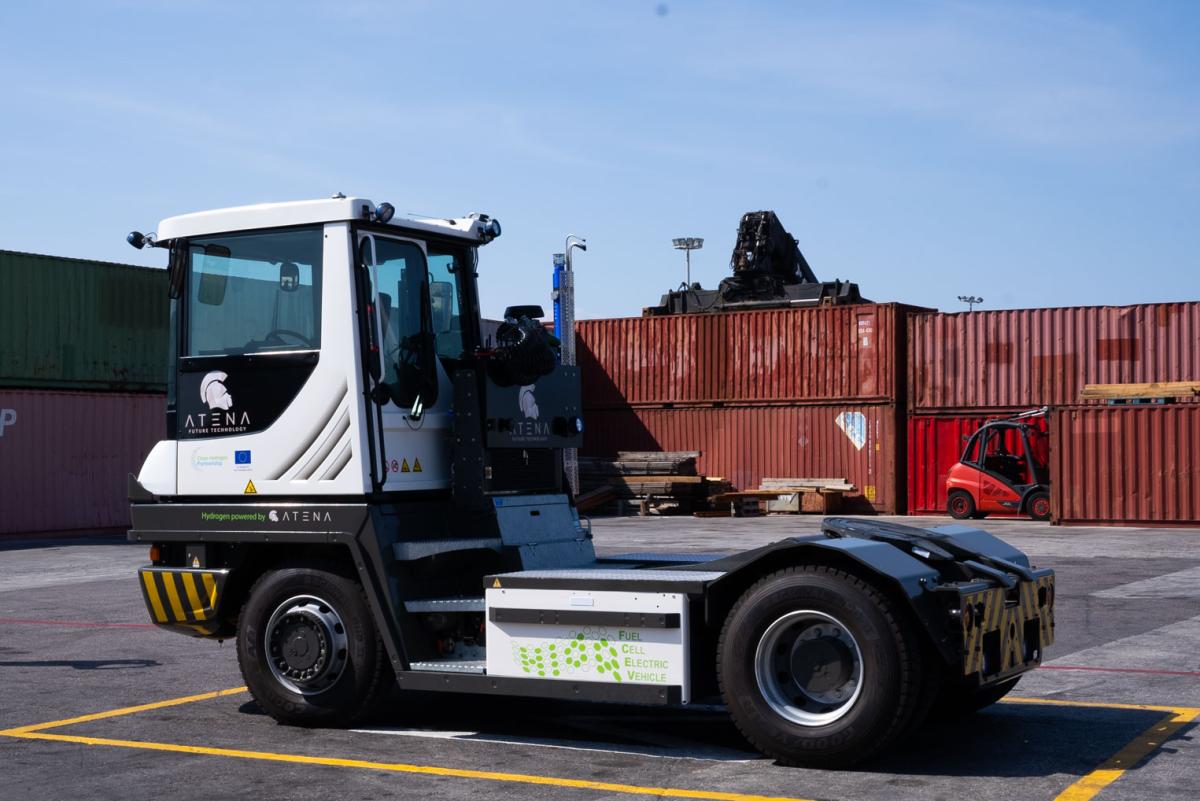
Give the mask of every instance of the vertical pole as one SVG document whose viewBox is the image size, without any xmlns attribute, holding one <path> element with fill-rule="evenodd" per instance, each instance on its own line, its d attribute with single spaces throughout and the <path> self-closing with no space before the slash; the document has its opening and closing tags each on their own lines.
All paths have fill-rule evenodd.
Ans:
<svg viewBox="0 0 1200 801">
<path fill-rule="evenodd" d="M 690 274 L 690 255 L 691 249 L 689 248 L 685 250 L 686 258 L 686 286 L 689 291 L 691 287 Z"/>
</svg>

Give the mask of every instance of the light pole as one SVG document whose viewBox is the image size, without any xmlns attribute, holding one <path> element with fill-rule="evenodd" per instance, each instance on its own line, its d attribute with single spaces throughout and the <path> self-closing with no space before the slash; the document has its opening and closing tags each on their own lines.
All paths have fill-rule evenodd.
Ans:
<svg viewBox="0 0 1200 801">
<path fill-rule="evenodd" d="M 690 289 L 692 285 L 690 278 L 690 251 L 702 248 L 704 242 L 703 238 L 693 237 L 685 237 L 672 239 L 674 249 L 684 250 L 686 255 L 687 275 L 686 288 Z"/>
<path fill-rule="evenodd" d="M 973 311 L 973 306 L 976 304 L 980 304 L 985 300 L 981 297 L 977 297 L 972 295 L 958 295 L 958 300 L 962 302 L 967 303 L 969 307 L 969 311 Z"/>
</svg>

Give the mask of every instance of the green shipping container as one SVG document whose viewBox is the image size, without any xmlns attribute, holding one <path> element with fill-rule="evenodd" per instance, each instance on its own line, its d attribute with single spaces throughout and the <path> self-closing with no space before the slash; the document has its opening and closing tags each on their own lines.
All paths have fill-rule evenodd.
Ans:
<svg viewBox="0 0 1200 801">
<path fill-rule="evenodd" d="M 158 393 L 165 392 L 169 309 L 166 270 L 0 250 L 0 388 L 35 388 Z"/>
</svg>

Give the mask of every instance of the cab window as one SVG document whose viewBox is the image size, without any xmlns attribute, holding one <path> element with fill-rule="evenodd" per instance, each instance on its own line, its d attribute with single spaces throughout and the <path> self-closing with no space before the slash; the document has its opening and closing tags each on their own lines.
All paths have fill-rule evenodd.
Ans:
<svg viewBox="0 0 1200 801">
<path fill-rule="evenodd" d="M 314 228 L 259 232 L 190 240 L 187 244 L 189 294 L 186 303 L 186 356 L 237 355 L 278 351 L 316 349 L 320 347 L 321 278 L 323 245 L 322 229 Z"/>
<path fill-rule="evenodd" d="M 432 327 L 427 311 L 430 293 L 426 259 L 420 247 L 411 242 L 375 237 L 374 251 L 380 327 L 382 331 L 381 349 L 384 357 L 384 380 L 396 404 L 405 409 L 410 408 L 419 397 L 426 406 L 436 400 L 437 384 L 432 357 Z"/>
<path fill-rule="evenodd" d="M 432 320 L 438 356 L 445 361 L 458 361 L 468 350 L 463 325 L 461 310 L 461 299 L 458 287 L 458 280 L 462 266 L 463 254 L 461 250 L 441 248 L 431 244 L 429 248 L 428 267 L 429 272 Z"/>
</svg>

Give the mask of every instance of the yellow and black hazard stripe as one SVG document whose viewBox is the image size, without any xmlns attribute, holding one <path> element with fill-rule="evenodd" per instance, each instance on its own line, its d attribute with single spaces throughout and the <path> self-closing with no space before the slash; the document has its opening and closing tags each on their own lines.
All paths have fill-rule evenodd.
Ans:
<svg viewBox="0 0 1200 801">
<path fill-rule="evenodd" d="M 218 616 L 221 594 L 228 571 L 161 567 L 144 567 L 139 570 L 143 595 L 149 614 L 156 624 L 174 628 L 184 628 L 186 632 L 201 636 L 212 636 L 222 627 Z"/>
<path fill-rule="evenodd" d="M 1048 574 L 1019 584 L 1014 592 L 1000 587 L 964 594 L 960 606 L 963 652 L 963 673 L 970 676 L 986 669 L 989 675 L 999 675 L 1013 671 L 1027 663 L 1026 626 L 1029 621 L 1038 621 L 1039 652 L 1054 641 L 1054 575 Z"/>
</svg>

